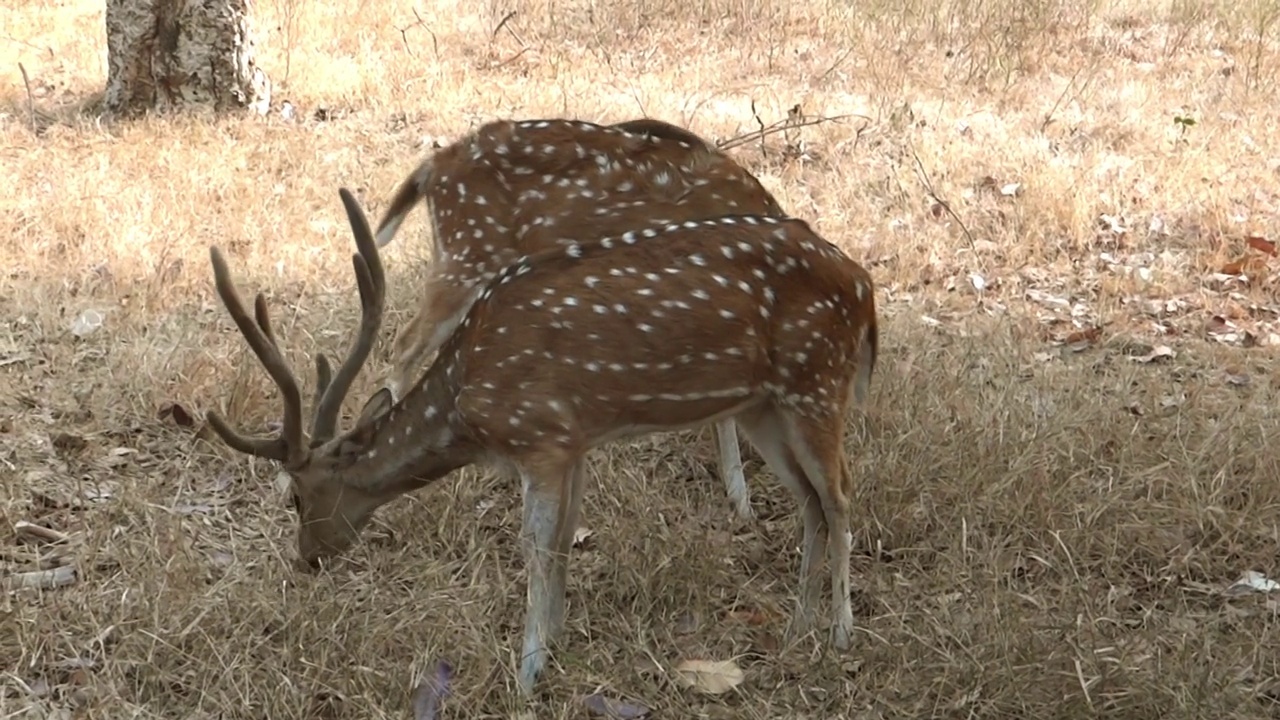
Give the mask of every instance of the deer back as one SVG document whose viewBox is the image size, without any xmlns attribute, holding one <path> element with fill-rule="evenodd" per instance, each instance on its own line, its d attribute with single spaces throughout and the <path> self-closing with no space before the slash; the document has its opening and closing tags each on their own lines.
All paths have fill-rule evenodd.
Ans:
<svg viewBox="0 0 1280 720">
<path fill-rule="evenodd" d="M 547 244 L 548 229 L 569 217 L 594 216 L 601 236 L 637 227 L 636 218 L 678 221 L 736 213 L 782 216 L 781 206 L 750 172 L 693 134 L 657 120 L 631 121 L 633 125 L 654 134 L 643 134 L 576 120 L 494 121 L 429 157 L 400 185 L 378 228 L 378 245 L 387 245 L 407 213 L 422 199 L 431 209 L 441 255 L 456 255 L 462 249 L 472 261 L 496 262 L 483 256 L 533 253 Z"/>
<path fill-rule="evenodd" d="M 873 284 L 865 270 L 799 220 L 749 216 L 666 224 L 599 240 L 573 241 L 517 260 L 486 283 L 459 318 L 419 387 L 446 384 L 458 394 L 452 405 L 466 428 L 456 430 L 509 457 L 552 444 L 571 452 L 629 435 L 688 427 L 726 417 L 763 401 L 826 420 L 843 415 L 855 389 L 869 381 L 878 349 Z M 416 390 L 404 398 L 408 417 L 432 411 L 412 407 L 428 397 Z"/>
<path fill-rule="evenodd" d="M 429 206 L 435 229 L 437 254 L 419 312 L 400 330 L 395 343 L 396 377 L 389 385 L 399 387 L 452 330 L 445 321 L 471 302 L 474 287 L 517 259 L 553 246 L 565 237 L 565 228 L 579 222 L 589 223 L 589 235 L 600 238 L 655 224 L 715 217 L 731 212 L 782 217 L 781 206 L 754 176 L 692 133 L 659 121 L 649 119 L 628 123 L 650 135 L 573 120 L 496 121 L 439 151 L 403 183 L 379 227 L 379 244 L 398 227 L 405 214 L 420 198 Z"/>
</svg>

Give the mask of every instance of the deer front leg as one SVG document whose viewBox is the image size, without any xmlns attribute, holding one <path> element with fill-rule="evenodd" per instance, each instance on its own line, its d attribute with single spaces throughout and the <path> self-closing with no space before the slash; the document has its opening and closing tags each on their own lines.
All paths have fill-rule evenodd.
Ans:
<svg viewBox="0 0 1280 720">
<path fill-rule="evenodd" d="M 567 572 L 567 554 L 576 525 L 577 503 L 581 496 L 582 473 L 579 462 L 568 468 L 549 472 L 545 465 L 521 470 L 524 504 L 523 511 L 522 538 L 528 571 L 526 616 L 518 683 L 522 695 L 530 695 L 549 658 L 548 644 L 556 637 L 563 623 Z"/>
<path fill-rule="evenodd" d="M 716 423 L 715 430 L 719 452 L 719 470 L 729 499 L 737 516 L 743 520 L 752 520 L 754 516 L 749 499 L 735 424 L 731 418 Z"/>
</svg>

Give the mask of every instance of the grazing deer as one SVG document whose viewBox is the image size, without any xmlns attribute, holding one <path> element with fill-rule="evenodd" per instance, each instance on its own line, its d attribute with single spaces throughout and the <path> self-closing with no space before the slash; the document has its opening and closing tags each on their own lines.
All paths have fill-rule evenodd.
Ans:
<svg viewBox="0 0 1280 720">
<path fill-rule="evenodd" d="M 376 508 L 466 465 L 496 461 L 519 472 L 523 489 L 522 542 L 530 576 L 518 687 L 529 694 L 544 667 L 550 642 L 563 627 L 567 561 L 585 487 L 585 453 L 608 442 L 733 418 L 798 504 L 804 522 L 799 604 L 791 629 L 802 633 L 813 626 L 822 591 L 821 561 L 830 563 L 833 644 L 846 649 L 851 637 L 849 504 L 852 487 L 843 462 L 844 419 L 850 402 L 866 398 L 876 361 L 878 338 L 872 279 L 866 271 L 799 220 L 740 215 L 648 227 L 601 239 L 577 235 L 574 223 L 560 228 L 567 243 L 519 259 L 482 284 L 445 324 L 452 329 L 423 377 L 393 404 L 385 387 L 368 400 L 353 429 L 336 434 L 338 408 L 376 338 L 384 308 L 384 276 L 377 246 L 363 211 L 347 189 L 340 190 L 359 253 L 352 257 L 363 310 L 356 341 L 336 375 L 323 355 L 316 356 L 317 392 L 310 439 L 304 435 L 299 385 L 277 346 L 264 297 L 258 293 L 251 318 L 240 300 L 218 247 L 209 249 L 218 293 L 241 332 L 280 390 L 285 408 L 280 436 L 245 438 L 211 410 L 207 422 L 231 448 L 282 463 L 292 479 L 300 558 L 311 566 L 348 548 Z"/>
<path fill-rule="evenodd" d="M 733 213 L 784 217 L 781 206 L 754 176 L 692 132 L 659 120 L 644 118 L 606 126 L 573 120 L 497 121 L 485 125 L 422 163 L 398 188 L 376 231 L 379 248 L 387 245 L 420 199 L 427 206 L 435 229 L 433 280 L 418 312 L 395 338 L 394 367 L 385 384 L 394 400 L 417 378 L 450 330 L 440 324 L 468 299 L 472 289 L 521 256 L 556 245 L 564 223 L 590 219 L 593 236 L 618 234 L 652 223 L 682 222 Z M 729 419 L 715 424 L 720 472 L 735 513 L 744 520 L 753 517 L 735 426 Z"/>
</svg>

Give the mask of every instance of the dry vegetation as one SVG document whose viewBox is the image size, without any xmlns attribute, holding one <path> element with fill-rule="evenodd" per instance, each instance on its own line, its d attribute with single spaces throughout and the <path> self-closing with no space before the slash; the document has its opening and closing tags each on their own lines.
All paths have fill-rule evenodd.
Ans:
<svg viewBox="0 0 1280 720">
<path fill-rule="evenodd" d="M 0 718 L 406 718 L 414 678 L 442 656 L 457 669 L 445 717 L 586 717 L 588 692 L 643 703 L 667 718 L 980 717 L 1228 718 L 1280 716 L 1280 604 L 1267 593 L 1225 589 L 1248 570 L 1275 575 L 1280 526 L 1279 393 L 1271 366 L 1280 333 L 1270 240 L 1277 237 L 1279 7 L 1274 0 L 1016 0 L 841 3 L 746 0 L 492 3 L 269 0 L 260 6 L 263 63 L 297 111 L 296 118 L 161 119 L 110 127 L 92 113 L 106 70 L 100 1 L 0 0 L 0 169 L 11 190 L 0 199 L 0 521 L 0 571 L 10 576 L 65 562 L 70 585 L 0 594 Z M 262 428 L 279 414 L 274 390 L 213 296 L 207 245 L 222 244 L 244 289 L 265 288 L 297 369 L 316 351 L 342 352 L 357 309 L 337 186 L 355 187 L 373 215 L 437 136 L 452 137 L 493 116 L 572 116 L 613 121 L 650 113 L 719 140 L 756 128 L 758 118 L 858 114 L 733 149 L 789 209 L 868 264 L 879 283 L 884 349 L 867 416 L 851 417 L 850 462 L 862 481 L 856 503 L 859 646 L 846 657 L 825 656 L 811 639 L 789 646 L 779 636 L 795 590 L 798 526 L 789 497 L 749 461 L 757 524 L 734 523 L 715 473 L 710 429 L 597 451 L 584 519 L 594 532 L 572 559 L 569 631 L 532 712 L 514 699 L 512 671 L 523 605 L 516 484 L 469 470 L 389 507 L 345 561 L 316 576 L 293 571 L 293 517 L 273 481 L 275 470 L 201 439 L 202 410 L 222 406 L 244 426 Z M 404 321 L 429 239 L 421 210 L 387 253 L 394 325 Z M 673 682 L 670 668 L 684 659 L 737 660 L 746 681 L 725 695 L 703 695 Z M 52 546 L 13 528 L 24 521 L 69 535 Z M 366 371 L 351 396 L 357 408 L 375 374 Z"/>
</svg>

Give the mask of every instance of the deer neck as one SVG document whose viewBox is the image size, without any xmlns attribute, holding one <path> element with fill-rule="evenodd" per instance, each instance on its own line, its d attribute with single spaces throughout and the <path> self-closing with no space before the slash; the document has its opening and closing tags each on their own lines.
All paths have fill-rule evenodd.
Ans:
<svg viewBox="0 0 1280 720">
<path fill-rule="evenodd" d="M 456 392 L 448 378 L 434 369 L 426 377 L 361 434 L 355 454 L 355 461 L 342 470 L 345 483 L 369 492 L 392 492 L 397 494 L 417 489 L 437 480 L 455 470 L 475 462 L 483 456 L 483 449 L 460 420 L 455 404 Z"/>
</svg>

